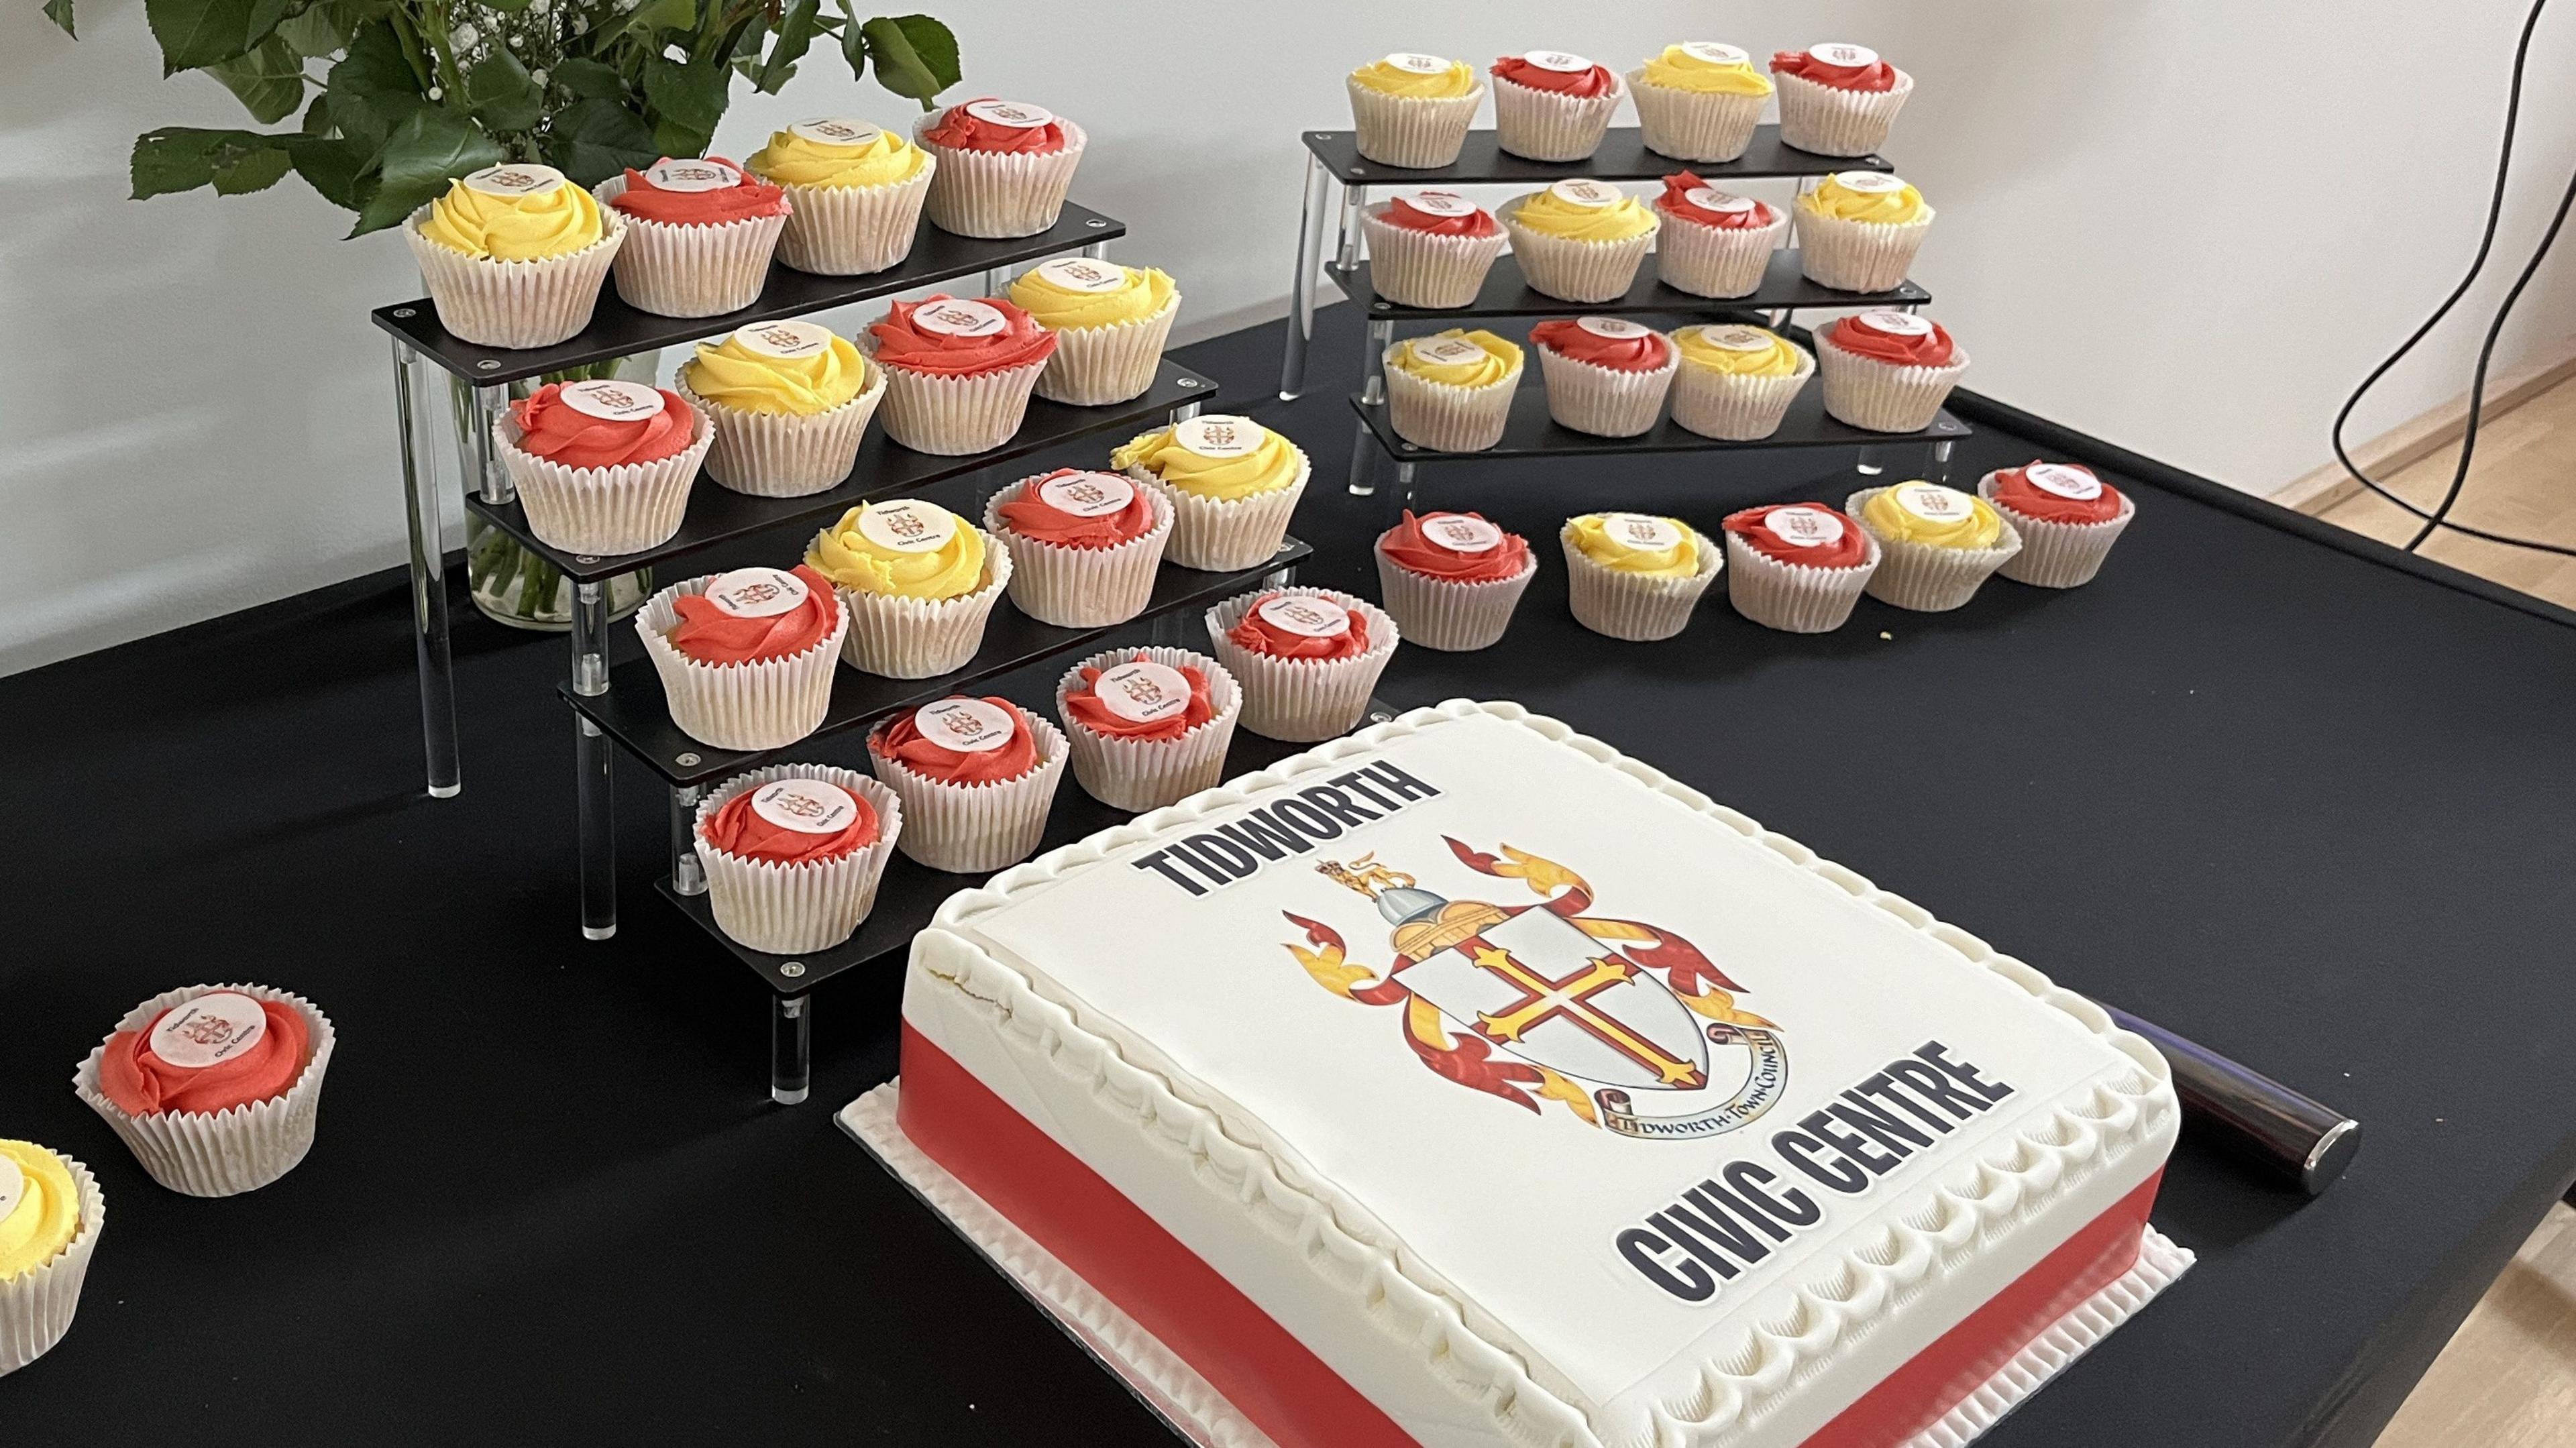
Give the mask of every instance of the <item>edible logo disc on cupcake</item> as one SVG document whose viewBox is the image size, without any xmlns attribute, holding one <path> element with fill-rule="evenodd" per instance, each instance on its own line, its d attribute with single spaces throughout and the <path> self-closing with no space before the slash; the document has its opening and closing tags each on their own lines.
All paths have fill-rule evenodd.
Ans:
<svg viewBox="0 0 2576 1448">
<path fill-rule="evenodd" d="M 770 617 L 790 612 L 805 603 L 809 591 L 803 581 L 788 571 L 757 566 L 722 574 L 707 588 L 705 596 L 727 615 L 744 618 Z"/>
<path fill-rule="evenodd" d="M 1681 543 L 1683 535 L 1675 524 L 1665 518 L 1629 513 L 1609 513 L 1602 518 L 1604 535 L 1633 550 L 1655 552 L 1671 550 Z"/>
<path fill-rule="evenodd" d="M 733 188 L 741 184 L 742 174 L 723 162 L 710 159 L 662 160 L 641 173 L 652 186 L 662 191 L 694 193 Z"/>
<path fill-rule="evenodd" d="M 1743 351 L 1771 351 L 1777 339 L 1767 331 L 1743 325 L 1705 326 L 1700 331 L 1701 339 L 1711 345 L 1724 350 Z"/>
<path fill-rule="evenodd" d="M 956 518 L 945 511 L 914 500 L 897 500 L 865 507 L 856 526 L 864 538 L 883 547 L 909 553 L 928 552 L 944 546 L 956 535 Z"/>
<path fill-rule="evenodd" d="M 735 331 L 730 338 L 755 355 L 781 360 L 800 360 L 820 354 L 831 345 L 835 335 L 826 327 L 798 320 L 781 320 L 754 324 Z"/>
<path fill-rule="evenodd" d="M 1429 215 L 1443 217 L 1465 217 L 1479 210 L 1470 199 L 1457 192 L 1433 189 L 1407 193 L 1400 198 L 1413 209 Z"/>
<path fill-rule="evenodd" d="M 1192 693 L 1186 678 L 1175 669 L 1149 660 L 1135 660 L 1101 671 L 1094 685 L 1094 694 L 1111 714 L 1132 723 L 1154 723 L 1186 713 Z"/>
<path fill-rule="evenodd" d="M 1844 527 L 1839 519 L 1820 510 L 1808 508 L 1782 508 L 1765 515 L 1763 523 L 1775 537 L 1789 545 L 1805 548 L 1827 546 L 1843 537 Z"/>
<path fill-rule="evenodd" d="M 1501 545 L 1504 535 L 1497 526 L 1483 519 L 1448 513 L 1435 513 L 1418 519 L 1420 530 L 1427 539 L 1454 552 L 1479 553 L 1490 551 Z"/>
<path fill-rule="evenodd" d="M 1084 293 L 1101 293 L 1117 290 L 1126 285 L 1125 269 L 1109 262 L 1084 258 L 1060 258 L 1044 263 L 1035 269 L 1040 278 L 1063 289 Z"/>
<path fill-rule="evenodd" d="M 154 1028 L 149 1043 L 150 1053 L 169 1065 L 190 1069 L 213 1066 L 238 1055 L 255 1045 L 265 1032 L 266 1017 L 261 1003 L 237 992 L 213 992 L 168 1011 Z"/>
<path fill-rule="evenodd" d="M 1582 317 L 1576 322 L 1579 328 L 1594 335 L 1613 340 L 1628 340 L 1647 335 L 1651 329 L 1639 324 L 1622 319 L 1605 317 Z"/>
<path fill-rule="evenodd" d="M 0 1156 L 0 1221 L 5 1221 L 16 1208 L 25 1193 L 24 1174 L 14 1161 L 5 1156 Z"/>
<path fill-rule="evenodd" d="M 1249 455 L 1260 446 L 1265 430 L 1247 418 L 1234 415 L 1203 415 L 1174 425 L 1170 432 L 1174 444 L 1195 455 L 1213 459 L 1225 459 Z"/>
<path fill-rule="evenodd" d="M 835 118 L 827 118 L 797 122 L 788 127 L 790 134 L 819 144 L 848 148 L 873 146 L 883 133 L 879 128 L 865 122 Z"/>
<path fill-rule="evenodd" d="M 584 415 L 612 422 L 636 422 L 658 415 L 665 407 L 661 391 L 651 386 L 613 380 L 588 380 L 563 385 L 558 395 L 565 405 Z"/>
<path fill-rule="evenodd" d="M 470 190 L 501 197 L 519 197 L 547 193 L 567 183 L 564 173 L 552 167 L 533 163 L 506 163 L 471 173 L 463 178 L 463 184 Z"/>
<path fill-rule="evenodd" d="M 943 747 L 966 753 L 984 753 L 1003 747 L 1016 735 L 1017 725 L 1010 713 L 979 698 L 958 697 L 923 705 L 913 714 L 914 725 L 926 739 Z"/>
<path fill-rule="evenodd" d="M 983 302 L 971 300 L 951 299 L 932 304 L 923 304 L 912 313 L 912 320 L 921 330 L 936 334 L 972 338 L 996 334 L 1007 328 L 1007 320 L 999 310 Z"/>
<path fill-rule="evenodd" d="M 1053 122 L 1056 117 L 1047 109 L 1031 104 L 993 100 L 981 100 L 969 104 L 966 108 L 968 115 L 994 124 L 1023 129 L 1042 127 Z"/>
<path fill-rule="evenodd" d="M 1577 206 L 1596 209 L 1610 206 L 1624 199 L 1624 193 L 1608 183 L 1589 179 L 1575 179 L 1556 182 L 1549 187 L 1549 192 L 1561 200 Z"/>
<path fill-rule="evenodd" d="M 1724 66 L 1748 66 L 1751 62 L 1749 53 L 1737 47 L 1723 43 L 1694 41 L 1683 43 L 1680 47 L 1685 54 L 1712 64 Z"/>
<path fill-rule="evenodd" d="M 1451 62 L 1443 58 L 1423 53 L 1399 52 L 1386 55 L 1382 63 L 1392 68 L 1414 74 L 1435 75 L 1447 72 L 1451 67 Z"/>
<path fill-rule="evenodd" d="M 2091 471 L 2080 466 L 2042 462 L 2032 464 L 2023 470 L 2025 479 L 2039 489 L 2071 500 L 2088 501 L 2101 497 L 2102 485 Z"/>
<path fill-rule="evenodd" d="M 1279 595 L 1265 601 L 1255 611 L 1263 621 L 1291 634 L 1316 639 L 1339 637 L 1350 632 L 1350 618 L 1347 610 L 1327 600 L 1301 595 Z"/>
<path fill-rule="evenodd" d="M 837 834 L 848 828 L 857 818 L 858 806 L 853 796 L 836 785 L 820 780 L 789 777 L 762 786 L 755 792 L 751 808 L 760 818 L 776 826 L 802 833 L 824 835 Z"/>
<path fill-rule="evenodd" d="M 1918 337 L 1931 335 L 1933 325 L 1926 319 L 1913 314 L 1888 311 L 1874 311 L 1860 314 L 1852 319 L 1855 324 L 1887 335 L 1903 337 Z"/>
<path fill-rule="evenodd" d="M 1078 518 L 1096 518 L 1121 512 L 1131 505 L 1135 495 L 1134 486 L 1125 478 L 1115 474 L 1085 471 L 1070 473 L 1046 480 L 1037 490 L 1038 500 L 1059 511 Z"/>
<path fill-rule="evenodd" d="M 1845 43 L 1826 43 L 1810 47 L 1807 53 L 1817 60 L 1836 67 L 1852 69 L 1866 68 L 1879 62 L 1879 53 L 1867 47 Z"/>
<path fill-rule="evenodd" d="M 1594 69 L 1593 61 L 1574 53 L 1555 50 L 1536 50 L 1523 53 L 1522 59 L 1534 67 L 1560 73 L 1583 73 Z"/>
<path fill-rule="evenodd" d="M 1411 344 L 1412 356 L 1419 362 L 1431 365 L 1449 365 L 1477 360 L 1487 356 L 1485 349 L 1463 338 L 1435 338 L 1417 340 Z"/>
<path fill-rule="evenodd" d="M 1703 210 L 1723 214 L 1747 213 L 1753 211 L 1758 204 L 1753 199 L 1704 186 L 1692 189 L 1685 193 L 1685 198 L 1690 204 Z"/>
<path fill-rule="evenodd" d="M 1837 183 L 1845 190 L 1862 194 L 1891 194 L 1902 190 L 1906 184 L 1898 177 L 1890 173 L 1867 171 L 1833 173 L 1828 179 Z"/>
<path fill-rule="evenodd" d="M 1896 505 L 1926 522 L 1951 523 L 1967 520 L 1973 512 L 1969 495 L 1941 486 L 1923 482 L 1910 482 L 1897 485 L 1893 494 Z"/>
</svg>

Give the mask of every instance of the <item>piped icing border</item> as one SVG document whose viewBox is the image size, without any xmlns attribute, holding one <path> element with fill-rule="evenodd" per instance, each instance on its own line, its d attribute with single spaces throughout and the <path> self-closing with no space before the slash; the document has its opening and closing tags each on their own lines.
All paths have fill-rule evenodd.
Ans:
<svg viewBox="0 0 2576 1448">
<path fill-rule="evenodd" d="M 1143 1134 L 1191 1157 L 1195 1181 L 1261 1219 L 1392 1339 L 1423 1352 L 1427 1372 L 1490 1414 L 1497 1431 L 1514 1444 L 1628 1448 L 1711 1448 L 1776 1411 L 1796 1384 L 1818 1373 L 1936 1280 L 1936 1269 L 1970 1258 L 1978 1242 L 2047 1207 L 2168 1125 L 2178 1112 L 2165 1061 L 2146 1040 L 2117 1028 L 2101 1008 L 1927 911 L 1604 743 L 1515 704 L 1449 700 L 1335 741 L 1009 869 L 945 902 L 915 944 L 912 966 L 947 982 L 1054 1068 L 1136 1119 Z M 1021 894 L 1134 845 L 1192 828 L 1202 817 L 1424 730 L 1481 714 L 1525 727 L 1700 812 L 1950 949 L 1965 967 L 1987 970 L 2076 1021 L 2137 1068 L 2030 1114 L 1934 1180 L 1882 1204 L 1854 1242 L 1799 1284 L 1779 1283 L 1736 1314 L 1751 1323 L 1735 1346 L 1704 1359 L 1688 1384 L 1666 1384 L 1647 1405 L 1647 1433 L 1605 1437 L 1582 1408 L 1538 1381 L 1499 1325 L 1449 1288 L 1356 1200 L 1298 1168 L 1293 1151 L 1249 1118 L 1220 1116 L 1224 1102 L 1111 1020 L 1087 1021 L 961 932 Z"/>
</svg>

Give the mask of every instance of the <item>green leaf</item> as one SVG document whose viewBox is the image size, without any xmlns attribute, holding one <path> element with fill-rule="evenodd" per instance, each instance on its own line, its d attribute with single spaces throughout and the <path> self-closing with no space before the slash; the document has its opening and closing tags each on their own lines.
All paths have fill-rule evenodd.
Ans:
<svg viewBox="0 0 2576 1448">
<path fill-rule="evenodd" d="M 325 4 L 314 6 L 282 23 L 273 38 L 289 46 L 299 56 L 320 58 L 329 56 L 341 50 L 350 42 L 351 30 L 344 27 L 345 17 L 338 6 Z"/>
<path fill-rule="evenodd" d="M 386 140 L 381 157 L 379 185 L 360 212 L 352 237 L 399 224 L 414 210 L 443 193 L 452 179 L 508 159 L 500 146 L 462 113 L 443 106 L 421 106 Z"/>
<path fill-rule="evenodd" d="M 639 115 L 609 100 L 582 100 L 557 113 L 549 123 L 545 147 L 546 159 L 578 183 L 588 187 L 627 168 L 648 166 L 661 157 L 651 128 Z"/>
<path fill-rule="evenodd" d="M 365 142 L 308 135 L 285 138 L 279 143 L 292 162 L 294 170 L 324 199 L 351 212 L 361 210 L 373 193 L 375 179 L 371 168 L 375 149 Z"/>
<path fill-rule="evenodd" d="M 42 8 L 45 15 L 56 23 L 68 37 L 77 38 L 74 22 L 74 9 L 73 0 L 47 0 Z"/>
<path fill-rule="evenodd" d="M 954 34 L 942 23 L 926 15 L 872 18 L 860 27 L 877 83 L 894 94 L 918 101 L 925 111 L 930 110 L 939 93 L 963 80 L 958 49 Z"/>
<path fill-rule="evenodd" d="M 758 73 L 754 77 L 755 88 L 760 92 L 774 94 L 793 76 L 797 64 L 809 50 L 815 31 L 818 0 L 789 0 L 773 41 Z"/>
<path fill-rule="evenodd" d="M 205 67 L 206 73 L 218 80 L 238 98 L 257 122 L 273 124 L 293 114 L 304 96 L 303 58 L 282 36 L 272 35 L 250 54 Z"/>
<path fill-rule="evenodd" d="M 283 149 L 271 146 L 247 152 L 237 160 L 216 168 L 213 177 L 214 190 L 220 195 L 238 195 L 258 192 L 276 184 L 291 168 L 291 156 Z"/>
<path fill-rule="evenodd" d="M 682 64 L 656 55 L 644 61 L 643 87 L 658 151 L 671 156 L 703 155 L 726 108 L 730 75 L 720 56 Z"/>
<path fill-rule="evenodd" d="M 266 40 L 299 6 L 295 0 L 145 0 L 147 22 L 163 53 L 165 76 L 186 69 L 200 69 L 245 55 Z"/>
<path fill-rule="evenodd" d="M 289 158 L 278 146 L 283 139 L 249 131 L 166 127 L 138 136 L 130 160 L 133 200 L 212 186 L 225 195 L 261 190 L 283 176 Z"/>
<path fill-rule="evenodd" d="M 499 132 L 532 130 L 543 116 L 544 92 L 518 59 L 506 49 L 495 49 L 468 72 L 464 81 L 464 102 L 488 131 Z"/>
<path fill-rule="evenodd" d="M 630 32 L 648 36 L 660 30 L 691 30 L 695 25 L 698 12 L 695 0 L 644 0 L 629 18 L 624 28 Z"/>
<path fill-rule="evenodd" d="M 364 23 L 353 35 L 345 55 L 328 73 L 326 88 L 332 122 L 344 135 L 380 146 L 426 102 L 419 81 L 391 24 L 381 18 Z"/>
<path fill-rule="evenodd" d="M 563 88 L 577 99 L 620 100 L 625 95 L 625 85 L 617 70 L 606 63 L 586 58 L 570 58 L 558 63 L 550 73 L 550 84 Z"/>
</svg>

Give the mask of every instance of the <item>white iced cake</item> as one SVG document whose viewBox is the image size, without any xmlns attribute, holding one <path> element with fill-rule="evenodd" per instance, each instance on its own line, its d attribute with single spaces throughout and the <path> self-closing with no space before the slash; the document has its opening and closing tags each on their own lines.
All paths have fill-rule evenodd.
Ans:
<svg viewBox="0 0 2576 1448">
<path fill-rule="evenodd" d="M 905 991 L 901 1078 L 872 1102 L 943 1185 L 926 1191 L 1105 1353 L 1217 1441 L 1319 1448 L 1361 1445 L 1779 1448 L 1962 1442 L 2132 1310 L 2189 1260 L 2146 1226 L 2179 1115 L 2162 1058 L 2041 973 L 1656 771 L 1514 705 L 1458 702 L 1409 714 L 1023 865 L 949 901 L 914 944 Z"/>
</svg>

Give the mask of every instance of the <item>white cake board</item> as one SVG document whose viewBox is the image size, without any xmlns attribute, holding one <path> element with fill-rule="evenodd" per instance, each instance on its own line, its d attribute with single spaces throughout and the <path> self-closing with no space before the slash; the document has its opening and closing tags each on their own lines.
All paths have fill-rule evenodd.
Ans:
<svg viewBox="0 0 2576 1448">
<path fill-rule="evenodd" d="M 1183 1439 L 1204 1448 L 1277 1448 L 1276 1442 L 1249 1421 L 1188 1364 L 910 1142 L 896 1124 L 899 1079 L 868 1091 L 836 1115 L 837 1123 Z M 2146 1228 L 2136 1266 L 2053 1324 L 1938 1422 L 1899 1448 L 1960 1448 L 1978 1437 L 2180 1276 L 2196 1258 L 2151 1227 Z"/>
</svg>

